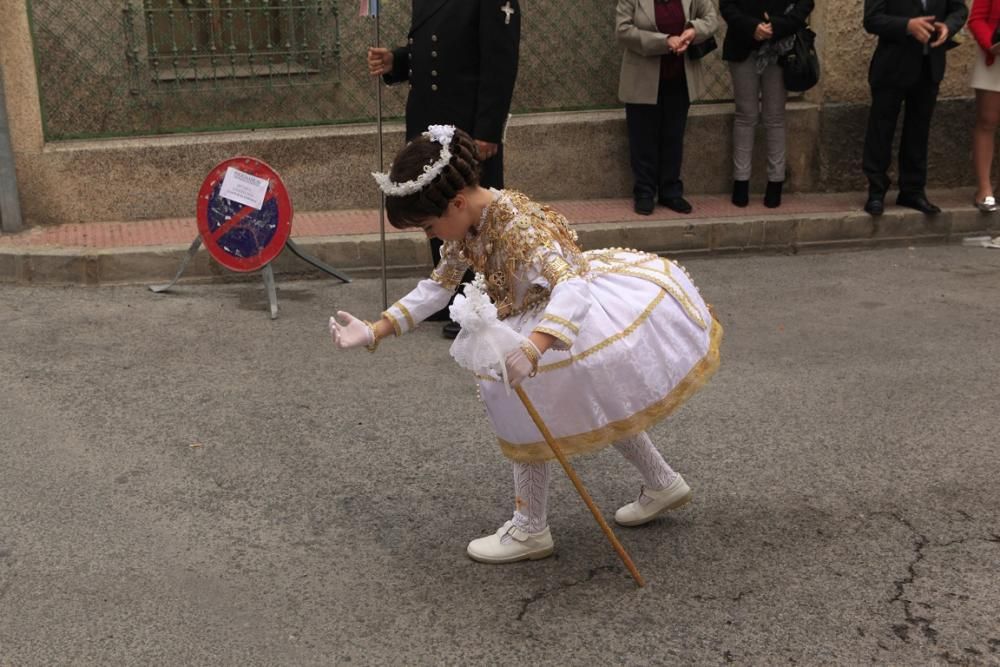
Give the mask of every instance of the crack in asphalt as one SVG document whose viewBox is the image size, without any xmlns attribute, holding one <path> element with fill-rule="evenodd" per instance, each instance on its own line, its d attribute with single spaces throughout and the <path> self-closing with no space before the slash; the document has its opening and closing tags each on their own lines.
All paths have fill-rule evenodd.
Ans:
<svg viewBox="0 0 1000 667">
<path fill-rule="evenodd" d="M 921 533 L 906 519 L 897 513 L 891 513 L 894 519 L 912 532 L 914 536 L 913 547 L 914 558 L 907 565 L 907 576 L 893 581 L 897 592 L 889 601 L 889 605 L 898 602 L 902 604 L 906 624 L 897 624 L 892 626 L 893 632 L 904 642 L 909 642 L 911 628 L 918 628 L 931 644 L 936 644 L 938 631 L 932 627 L 932 620 L 922 616 L 915 616 L 912 609 L 913 602 L 904 597 L 906 586 L 914 583 L 917 577 L 916 567 L 925 558 L 924 549 L 931 543 L 925 534 Z"/>
<path fill-rule="evenodd" d="M 556 587 L 540 591 L 527 598 L 522 598 L 522 607 L 516 618 L 517 621 L 521 621 L 526 614 L 529 606 L 554 593 L 561 592 L 573 587 L 587 583 L 591 581 L 601 572 L 611 572 L 616 570 L 616 566 L 609 565 L 592 568 L 588 573 L 587 577 L 581 580 L 561 583 Z"/>
<path fill-rule="evenodd" d="M 933 620 L 915 614 L 913 610 L 914 601 L 904 597 L 906 587 L 914 583 L 918 577 L 917 566 L 925 557 L 925 548 L 944 548 L 968 542 L 1000 543 L 1000 535 L 991 532 L 988 537 L 968 536 L 943 542 L 933 542 L 924 534 L 917 530 L 913 524 L 898 513 L 884 513 L 892 517 L 895 521 L 904 526 L 913 534 L 913 557 L 907 565 L 907 576 L 894 580 L 895 593 L 888 603 L 901 603 L 903 610 L 905 623 L 891 626 L 893 633 L 903 642 L 910 643 L 910 633 L 913 628 L 917 628 L 930 644 L 936 645 L 939 631 L 933 627 Z M 949 664 L 968 664 L 970 656 L 978 656 L 982 653 L 970 648 L 964 649 L 968 656 L 955 656 L 949 650 L 937 655 Z M 991 652 L 995 652 L 1000 640 L 989 640 L 988 644 Z M 931 605 L 919 602 L 924 608 L 933 609 Z M 960 511 L 963 516 L 971 520 L 972 516 Z"/>
</svg>

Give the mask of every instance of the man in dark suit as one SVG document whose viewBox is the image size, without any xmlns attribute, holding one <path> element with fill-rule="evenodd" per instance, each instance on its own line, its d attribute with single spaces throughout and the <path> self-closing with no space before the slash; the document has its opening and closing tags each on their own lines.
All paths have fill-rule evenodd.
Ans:
<svg viewBox="0 0 1000 667">
<path fill-rule="evenodd" d="M 870 64 L 869 77 L 872 99 L 864 147 L 863 170 L 869 182 L 869 192 L 865 210 L 873 216 L 881 215 L 884 209 L 884 198 L 889 186 L 888 170 L 891 160 L 892 143 L 901 106 L 905 105 L 902 135 L 899 152 L 899 193 L 896 203 L 929 214 L 939 213 L 940 209 L 928 200 L 925 193 L 929 131 L 939 86 L 945 71 L 948 40 L 959 32 L 969 13 L 963 0 L 864 0 L 864 29 L 880 38 Z"/>
<path fill-rule="evenodd" d="M 520 10 L 518 0 L 413 0 L 411 26 L 406 45 L 392 50 L 377 48 L 370 49 L 368 55 L 369 70 L 390 85 L 408 81 L 410 86 L 406 107 L 406 139 L 411 140 L 432 124 L 450 124 L 464 130 L 476 140 L 482 160 L 480 183 L 485 187 L 503 188 L 503 137 L 517 74 L 520 36 Z M 452 339 L 459 331 L 458 324 L 447 322 L 443 334 Z M 439 261 L 441 242 L 433 238 L 431 248 L 435 264 Z M 430 319 L 449 319 L 446 309 Z"/>
</svg>

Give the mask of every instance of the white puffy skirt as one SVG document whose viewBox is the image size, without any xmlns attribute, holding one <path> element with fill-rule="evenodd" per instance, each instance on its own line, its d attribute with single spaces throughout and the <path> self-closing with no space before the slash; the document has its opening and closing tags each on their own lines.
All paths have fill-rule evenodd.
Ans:
<svg viewBox="0 0 1000 667">
<path fill-rule="evenodd" d="M 619 439 L 639 433 L 671 413 L 702 386 L 718 367 L 722 329 L 684 269 L 675 263 L 655 255 L 615 249 L 588 251 L 591 305 L 574 344 L 568 351 L 548 350 L 541 358 L 537 375 L 524 381 L 522 387 L 566 455 L 595 451 Z M 503 383 L 478 375 L 481 396 L 505 456 L 516 461 L 539 461 L 551 459 L 554 455 L 515 392 L 508 395 Z M 543 316 L 542 310 L 507 319 L 506 323 L 527 336 Z"/>
</svg>

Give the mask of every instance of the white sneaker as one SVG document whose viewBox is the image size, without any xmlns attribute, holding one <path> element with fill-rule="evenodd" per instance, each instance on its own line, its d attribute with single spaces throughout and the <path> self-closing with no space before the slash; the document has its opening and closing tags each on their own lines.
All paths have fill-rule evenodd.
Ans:
<svg viewBox="0 0 1000 667">
<path fill-rule="evenodd" d="M 657 491 L 642 488 L 638 499 L 620 508 L 615 514 L 615 520 L 618 524 L 626 526 L 636 526 L 649 522 L 657 516 L 669 510 L 676 509 L 686 504 L 691 500 L 693 493 L 679 473 L 674 481 L 665 489 Z"/>
<path fill-rule="evenodd" d="M 529 533 L 518 527 L 511 521 L 507 521 L 495 534 L 471 541 L 467 548 L 467 553 L 470 558 L 479 562 L 496 564 L 514 562 L 527 559 L 534 560 L 550 556 L 555 548 L 548 526 L 541 533 Z M 502 539 L 509 535 L 510 539 Z"/>
<path fill-rule="evenodd" d="M 992 196 L 986 196 L 981 200 L 974 200 L 975 206 L 982 212 L 994 212 L 998 210 L 996 199 Z"/>
</svg>

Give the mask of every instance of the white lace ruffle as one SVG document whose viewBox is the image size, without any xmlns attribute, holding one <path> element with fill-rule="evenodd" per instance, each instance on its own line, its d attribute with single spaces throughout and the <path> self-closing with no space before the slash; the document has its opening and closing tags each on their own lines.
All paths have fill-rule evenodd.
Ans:
<svg viewBox="0 0 1000 667">
<path fill-rule="evenodd" d="M 462 327 L 450 349 L 451 355 L 460 366 L 479 374 L 502 379 L 507 384 L 505 360 L 508 353 L 521 345 L 525 338 L 498 319 L 496 308 L 487 295 L 482 275 L 478 274 L 474 281 L 465 285 L 464 293 L 456 296 L 450 308 L 450 317 Z M 508 395 L 510 391 L 508 383 L 507 387 Z"/>
<path fill-rule="evenodd" d="M 449 125 L 431 125 L 423 135 L 442 146 L 439 159 L 433 163 L 423 167 L 423 173 L 415 179 L 401 183 L 393 182 L 388 173 L 378 172 L 371 172 L 374 178 L 383 192 L 388 196 L 401 197 L 419 192 L 433 181 L 444 169 L 449 163 L 452 157 L 450 147 L 456 127 Z"/>
</svg>

